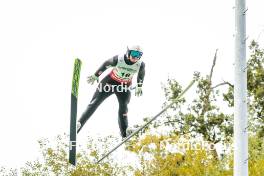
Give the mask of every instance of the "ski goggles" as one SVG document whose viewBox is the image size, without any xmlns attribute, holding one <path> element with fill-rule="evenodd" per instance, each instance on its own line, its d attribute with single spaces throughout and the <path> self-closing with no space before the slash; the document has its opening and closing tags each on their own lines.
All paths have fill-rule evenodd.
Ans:
<svg viewBox="0 0 264 176">
<path fill-rule="evenodd" d="M 134 58 L 141 58 L 141 57 L 143 54 L 143 52 L 132 50 L 130 52 L 130 56 L 132 56 Z"/>
</svg>

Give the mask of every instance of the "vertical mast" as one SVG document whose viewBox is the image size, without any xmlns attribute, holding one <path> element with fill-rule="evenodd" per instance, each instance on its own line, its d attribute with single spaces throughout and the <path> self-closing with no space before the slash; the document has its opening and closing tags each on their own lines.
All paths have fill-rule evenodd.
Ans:
<svg viewBox="0 0 264 176">
<path fill-rule="evenodd" d="M 248 141 L 247 126 L 248 128 L 247 121 L 247 81 L 246 48 L 246 18 L 245 20 L 246 15 L 245 0 L 235 0 L 235 59 L 234 94 L 234 176 L 248 176 Z"/>
</svg>

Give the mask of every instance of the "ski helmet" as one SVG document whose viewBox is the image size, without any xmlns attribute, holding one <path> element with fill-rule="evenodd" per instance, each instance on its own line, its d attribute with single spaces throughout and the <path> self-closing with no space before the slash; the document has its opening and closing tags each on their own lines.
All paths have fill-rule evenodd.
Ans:
<svg viewBox="0 0 264 176">
<path fill-rule="evenodd" d="M 127 46 L 127 56 L 128 58 L 131 54 L 132 57 L 141 58 L 143 54 L 142 48 L 138 45 L 134 45 L 130 46 Z"/>
</svg>

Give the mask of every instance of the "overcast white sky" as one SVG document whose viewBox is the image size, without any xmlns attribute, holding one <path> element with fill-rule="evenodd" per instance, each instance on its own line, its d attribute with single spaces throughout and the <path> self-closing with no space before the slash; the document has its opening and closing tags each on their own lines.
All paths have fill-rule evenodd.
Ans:
<svg viewBox="0 0 264 176">
<path fill-rule="evenodd" d="M 160 83 L 165 81 L 168 76 L 175 78 L 184 86 L 188 84 L 194 71 L 200 71 L 205 74 L 209 72 L 215 50 L 219 48 L 219 53 L 215 73 L 215 81 L 227 80 L 233 81 L 234 17 L 234 0 L 186 0 L 182 1 L 176 0 L 101 0 L 91 1 L 48 0 L 44 1 L 32 0 L 11 0 L 0 2 L 0 76 L 1 80 L 0 95 L 0 165 L 16 168 L 22 165 L 28 160 L 34 160 L 38 155 L 38 149 L 37 140 L 43 137 L 51 138 L 69 131 L 71 81 L 74 58 L 79 57 L 83 62 L 80 84 L 79 99 L 79 116 L 89 102 L 96 87 L 88 85 L 85 81 L 85 77 L 91 74 L 107 59 L 114 55 L 124 53 L 128 44 L 141 44 L 144 50 L 144 60 L 146 64 L 146 74 L 144 86 L 144 97 L 138 98 L 133 96 L 129 108 L 129 120 L 130 124 L 141 122 L 142 117 L 154 115 L 160 110 L 164 98 L 161 89 Z M 80 142 L 88 135 L 99 134 L 103 136 L 110 134 L 120 135 L 117 123 L 117 113 L 118 105 L 114 95 L 103 103 L 90 120 L 86 124 L 79 136 Z M 247 33 L 249 40 L 256 39 L 262 44 L 264 39 L 264 21 L 263 0 L 249 0 L 247 4 Z"/>
</svg>

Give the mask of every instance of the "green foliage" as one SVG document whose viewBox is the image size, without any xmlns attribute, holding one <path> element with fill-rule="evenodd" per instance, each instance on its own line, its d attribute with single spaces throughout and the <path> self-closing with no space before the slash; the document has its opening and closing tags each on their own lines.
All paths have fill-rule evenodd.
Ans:
<svg viewBox="0 0 264 176">
<path fill-rule="evenodd" d="M 258 47 L 260 46 L 254 41 L 252 41 L 249 47 L 250 51 L 250 58 L 248 59 L 247 66 L 247 81 L 248 97 L 248 101 L 249 123 L 249 129 L 251 132 L 258 133 L 258 135 L 263 136 L 264 136 L 264 50 Z M 234 105 L 234 98 L 233 87 L 229 87 L 229 89 L 224 95 L 223 93 L 224 100 L 228 102 L 230 107 Z"/>
<path fill-rule="evenodd" d="M 248 86 L 249 106 L 249 111 L 251 115 L 255 122 L 254 125 L 255 126 L 254 130 L 258 130 L 258 135 L 264 136 L 264 50 L 259 48 L 259 45 L 254 41 L 252 41 L 250 47 L 251 54 L 248 63 L 248 69 L 247 73 L 248 77 Z"/>
<path fill-rule="evenodd" d="M 145 137 L 133 145 L 129 150 L 136 153 L 140 161 L 141 167 L 134 170 L 134 176 L 170 176 L 174 175 L 181 176 L 202 176 L 206 175 L 215 176 L 222 176 L 231 175 L 231 170 L 226 163 L 228 160 L 224 159 L 220 161 L 215 159 L 212 151 L 206 150 L 202 148 L 192 149 L 193 148 L 187 149 L 183 152 L 169 150 L 169 148 L 175 148 L 180 150 L 179 141 L 183 138 L 176 135 L 146 135 Z M 186 141 L 190 140 L 188 138 Z"/>
<path fill-rule="evenodd" d="M 11 169 L 13 168 L 9 169 L 8 169 L 4 167 L 0 167 L 0 172 L 1 176 L 17 176 L 18 174 L 17 170 L 15 169 Z"/>
<path fill-rule="evenodd" d="M 173 106 L 171 111 L 166 114 L 166 121 L 160 121 L 156 123 L 167 125 L 171 127 L 175 133 L 182 134 L 190 134 L 193 138 L 202 136 L 205 140 L 214 144 L 221 142 L 229 142 L 232 137 L 233 131 L 233 116 L 229 114 L 226 114 L 222 111 L 218 102 L 218 99 L 220 99 L 219 90 L 214 90 L 216 89 L 212 86 L 212 82 L 213 70 L 214 66 L 213 64 L 210 74 L 205 76 L 201 76 L 199 72 L 194 73 L 194 76 L 197 82 L 196 92 L 197 96 L 186 108 L 186 101 L 184 98 Z M 165 105 L 170 103 L 182 91 L 181 87 L 177 81 L 173 79 L 168 79 L 166 86 L 164 89 L 166 100 Z M 214 63 L 215 65 L 216 57 L 215 55 Z"/>
<path fill-rule="evenodd" d="M 103 163 L 99 165 L 96 162 L 103 152 L 110 149 L 106 146 L 114 140 L 114 138 L 110 136 L 103 139 L 99 138 L 98 141 L 95 141 L 90 138 L 88 139 L 87 144 L 88 144 L 86 149 L 79 149 L 80 152 L 77 153 L 77 157 L 78 163 L 76 168 L 68 163 L 68 145 L 66 141 L 68 140 L 66 135 L 62 136 L 58 136 L 56 140 L 56 145 L 52 146 L 50 141 L 46 139 L 39 140 L 39 144 L 42 155 L 43 158 L 32 162 L 27 162 L 25 167 L 21 168 L 22 175 L 29 176 L 48 176 L 52 175 L 61 176 L 92 176 L 109 176 L 123 174 L 124 172 L 110 159 L 105 159 Z M 99 144 L 103 144 L 103 146 L 99 146 Z"/>
<path fill-rule="evenodd" d="M 249 175 L 260 176 L 262 176 L 264 172 L 264 166 L 263 168 L 264 162 L 264 138 L 254 135 L 249 138 L 249 157 L 250 155 L 249 162 Z"/>
</svg>

